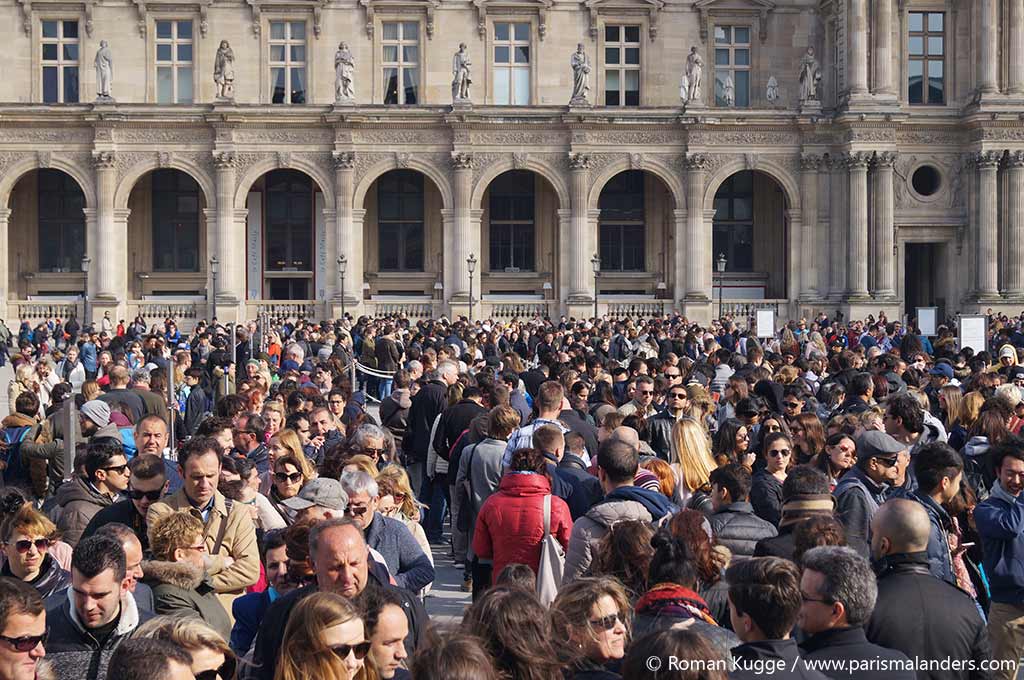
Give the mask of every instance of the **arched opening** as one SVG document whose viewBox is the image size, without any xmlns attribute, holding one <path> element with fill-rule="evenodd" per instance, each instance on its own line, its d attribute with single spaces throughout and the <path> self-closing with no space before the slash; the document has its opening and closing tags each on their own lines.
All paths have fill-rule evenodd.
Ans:
<svg viewBox="0 0 1024 680">
<path fill-rule="evenodd" d="M 442 239 L 442 197 L 435 184 L 420 171 L 408 169 L 397 169 L 386 172 L 373 182 L 364 199 L 365 214 L 364 225 L 364 257 L 369 295 L 419 297 L 434 295 L 434 285 L 443 270 Z"/>
<path fill-rule="evenodd" d="M 640 170 L 627 170 L 614 175 L 602 188 L 598 201 L 599 214 L 598 225 L 597 252 L 600 262 L 599 295 L 655 295 L 671 289 L 671 256 L 674 249 L 668 245 L 673 236 L 673 212 L 675 208 L 674 198 L 665 183 L 654 174 Z"/>
<path fill-rule="evenodd" d="M 128 199 L 128 266 L 134 277 L 129 283 L 134 297 L 161 296 L 204 296 L 206 261 L 206 199 L 198 182 L 189 174 L 178 169 L 160 168 L 145 174 L 133 186 Z"/>
<path fill-rule="evenodd" d="M 542 299 L 545 291 L 552 293 L 556 277 L 558 218 L 559 201 L 554 187 L 541 175 L 529 170 L 509 170 L 495 177 L 487 186 L 482 200 L 481 241 L 481 283 L 484 295 Z"/>
<path fill-rule="evenodd" d="M 784 190 L 775 179 L 764 173 L 756 171 L 741 171 L 730 176 L 719 186 L 714 199 L 712 265 L 716 291 L 725 299 L 778 299 L 786 297 L 787 247 L 787 229 L 786 220 L 787 202 Z M 718 263 L 724 257 L 725 273 L 718 273 Z"/>
<path fill-rule="evenodd" d="M 262 192 L 263 210 L 263 241 L 261 250 L 263 263 L 263 298 L 271 300 L 310 300 L 314 298 L 315 281 L 314 262 L 314 246 L 317 228 L 314 217 L 322 213 L 322 198 L 312 178 L 298 170 L 276 170 L 265 174 L 257 184 Z"/>
<path fill-rule="evenodd" d="M 11 212 L 8 231 L 9 290 L 17 299 L 26 299 L 30 296 L 66 296 L 78 298 L 85 288 L 85 276 L 82 272 L 82 260 L 87 252 L 86 199 L 82 188 L 72 176 L 58 169 L 47 168 L 30 171 L 20 178 L 12 190 L 9 201 Z"/>
</svg>

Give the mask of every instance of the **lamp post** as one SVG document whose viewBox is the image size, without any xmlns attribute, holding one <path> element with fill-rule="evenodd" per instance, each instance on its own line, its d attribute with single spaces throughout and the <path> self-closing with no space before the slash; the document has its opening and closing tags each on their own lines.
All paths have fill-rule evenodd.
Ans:
<svg viewBox="0 0 1024 680">
<path fill-rule="evenodd" d="M 594 282 L 595 286 L 594 295 L 594 321 L 597 325 L 598 313 L 598 283 L 601 266 L 601 260 L 596 252 L 591 259 L 591 262 L 594 274 Z"/>
<path fill-rule="evenodd" d="M 722 319 L 723 305 L 723 290 L 724 280 L 723 276 L 727 265 L 727 260 L 724 253 L 720 253 L 716 261 L 717 269 L 719 276 L 719 319 Z"/>
<path fill-rule="evenodd" d="M 83 290 L 83 313 L 84 317 L 83 322 L 83 329 L 86 328 L 90 325 L 90 315 L 88 289 L 88 275 L 91 263 L 91 257 L 87 254 L 82 256 L 81 265 L 81 269 L 85 277 L 85 284 Z"/>
<path fill-rule="evenodd" d="M 344 277 L 347 267 L 347 259 L 344 254 L 340 254 L 336 260 L 338 276 L 340 287 L 341 311 L 342 321 L 345 317 L 345 282 Z"/>
<path fill-rule="evenodd" d="M 473 318 L 474 297 L 473 294 L 473 276 L 478 261 L 473 253 L 470 254 L 466 261 L 469 278 L 469 321 L 472 322 Z"/>
<path fill-rule="evenodd" d="M 209 264 L 212 280 L 212 301 L 211 324 L 217 317 L 217 276 L 219 264 L 218 258 L 214 255 L 209 260 Z"/>
</svg>

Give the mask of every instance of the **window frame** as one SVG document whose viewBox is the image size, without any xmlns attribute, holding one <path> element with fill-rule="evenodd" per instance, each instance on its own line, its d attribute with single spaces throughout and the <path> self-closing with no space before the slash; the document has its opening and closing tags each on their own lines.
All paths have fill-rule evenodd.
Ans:
<svg viewBox="0 0 1024 680">
<path fill-rule="evenodd" d="M 278 170 L 278 172 L 294 173 L 296 177 L 302 177 L 309 185 L 309 232 L 310 244 L 308 269 L 301 269 L 289 265 L 276 268 L 270 267 L 270 233 L 272 214 L 270 207 L 271 196 L 284 193 L 289 197 L 297 195 L 294 191 L 283 192 L 271 191 L 268 180 L 264 178 L 262 209 L 264 217 L 261 235 L 263 239 L 262 252 L 264 277 L 305 278 L 312 280 L 316 274 L 317 243 L 316 238 L 316 195 L 319 189 L 315 179 L 300 170 Z M 288 233 L 286 253 L 290 258 L 289 262 L 294 264 L 293 236 L 299 229 L 295 226 L 289 209 L 289 218 L 285 227 Z"/>
<path fill-rule="evenodd" d="M 310 48 L 310 28 L 308 19 L 291 16 L 267 17 L 266 28 L 266 40 L 262 41 L 266 56 L 265 81 L 267 85 L 266 101 L 272 105 L 291 106 L 309 105 L 313 100 L 311 86 L 313 81 L 311 63 L 312 52 Z M 290 101 L 292 89 L 292 70 L 296 68 L 302 68 L 304 77 L 303 101 L 299 102 Z M 274 102 L 275 88 L 273 73 L 276 68 L 283 68 L 285 72 L 285 90 L 288 101 Z M 274 23 L 284 23 L 286 27 L 286 37 L 282 39 L 271 38 Z M 304 52 L 304 59 L 300 61 L 291 61 L 291 47 L 302 45 Z M 283 62 L 272 60 L 272 48 L 281 45 L 285 47 Z M 303 24 L 303 37 L 300 41 L 291 37 L 293 24 Z"/>
<path fill-rule="evenodd" d="M 736 23 L 716 23 L 713 27 L 710 39 L 711 45 L 712 79 L 712 98 L 715 108 L 729 108 L 724 102 L 719 103 L 717 87 L 719 71 L 727 72 L 732 75 L 736 87 L 736 72 L 743 72 L 747 74 L 746 104 L 739 104 L 738 87 L 736 101 L 731 108 L 744 109 L 750 109 L 753 103 L 754 45 L 754 28 L 752 24 L 740 21 Z M 719 66 L 717 62 L 717 52 L 720 48 L 729 52 L 729 65 Z M 736 65 L 735 60 L 735 50 L 747 50 L 748 63 L 744 65 Z M 717 43 L 717 34 L 719 29 L 728 29 L 730 33 L 730 43 Z M 748 39 L 746 43 L 735 43 L 735 32 L 737 28 L 747 30 Z"/>
<path fill-rule="evenodd" d="M 154 102 L 163 105 L 173 105 L 177 104 L 190 105 L 195 104 L 197 99 L 196 64 L 197 53 L 196 32 L 197 22 L 191 17 L 158 16 L 153 18 L 153 25 L 152 32 L 153 40 L 151 54 L 153 62 Z M 192 96 L 191 101 L 185 102 L 179 101 L 178 87 L 179 69 L 186 68 L 191 69 L 192 87 Z M 160 102 L 159 68 L 170 68 L 172 72 L 172 102 Z M 178 45 L 190 44 L 192 52 L 192 59 L 187 62 L 178 61 Z M 171 45 L 172 59 L 169 63 L 158 60 L 159 45 Z M 157 24 L 161 22 L 168 22 L 172 24 L 172 38 L 160 38 Z M 191 23 L 191 38 L 183 40 L 178 38 L 178 25 L 185 22 Z"/>
<path fill-rule="evenodd" d="M 426 201 L 426 183 L 425 176 L 414 170 L 397 169 L 381 175 L 377 180 L 376 193 L 376 215 L 378 244 L 386 241 L 382 237 L 382 231 L 386 225 L 397 225 L 400 230 L 394 249 L 398 266 L 394 268 L 384 268 L 379 246 L 377 256 L 377 268 L 379 272 L 391 274 L 414 274 L 427 272 L 428 255 Z M 415 177 L 419 187 L 419 196 L 421 202 L 419 220 L 402 216 L 396 219 L 383 219 L 381 212 L 381 193 L 383 188 L 380 181 L 391 172 L 410 173 L 409 177 Z M 405 266 L 408 255 L 406 251 L 408 238 L 406 233 L 416 226 L 420 227 L 421 259 L 418 268 Z M 413 192 L 402 192 L 397 195 L 413 195 Z"/>
<path fill-rule="evenodd" d="M 907 22 L 903 37 L 906 47 L 906 76 L 904 85 L 907 105 L 917 107 L 943 107 L 948 105 L 950 100 L 949 91 L 950 80 L 948 59 L 950 47 L 949 30 L 950 13 L 943 8 L 933 8 L 925 6 L 909 8 L 906 13 Z M 932 62 L 940 63 L 942 67 L 942 103 L 933 103 L 928 101 L 929 85 L 928 64 Z M 911 67 L 914 62 L 922 64 L 922 101 L 914 103 L 911 99 Z M 939 58 L 930 58 L 928 51 L 928 43 L 930 37 L 941 37 L 943 48 Z M 943 28 L 941 32 L 931 32 L 928 28 L 928 15 L 942 15 Z M 923 42 L 923 53 L 919 55 L 912 55 L 910 45 L 912 38 L 920 37 Z M 911 31 L 910 22 L 913 14 L 922 14 L 922 31 Z"/>
<path fill-rule="evenodd" d="M 622 173 L 618 173 L 605 184 L 598 199 L 599 206 L 609 185 L 624 173 L 638 173 L 631 179 L 639 181 L 639 215 L 613 211 L 607 206 L 599 208 L 597 249 L 601 263 L 601 272 L 615 275 L 647 273 L 648 238 L 647 213 L 647 178 L 642 170 L 627 170 Z M 619 267 L 611 267 L 602 247 L 602 237 L 606 229 L 618 229 L 618 251 Z M 634 242 L 639 248 L 640 260 L 638 268 L 625 268 L 626 242 Z M 623 235 L 624 229 L 641 229 L 636 238 L 628 239 Z M 612 193 L 627 196 L 638 196 L 633 192 L 616 192 Z"/>
<path fill-rule="evenodd" d="M 36 200 L 37 213 L 35 241 L 38 249 L 36 264 L 40 273 L 60 273 L 61 267 L 43 269 L 42 255 L 44 251 L 51 253 L 57 249 L 59 261 L 63 259 L 69 263 L 68 272 L 81 273 L 81 259 L 88 251 L 88 229 L 84 209 L 79 216 L 66 211 L 53 218 L 43 216 L 40 206 L 44 204 L 52 204 L 52 199 L 44 202 L 44 193 L 49 195 L 54 192 L 44 192 L 41 181 L 43 172 L 56 173 L 67 186 L 59 192 L 61 204 L 76 190 L 80 194 L 83 208 L 87 204 L 84 191 L 75 178 L 60 170 L 42 168 L 37 171 Z M 72 240 L 68 238 L 68 228 L 77 228 L 81 230 L 83 248 L 81 253 L 75 253 L 76 257 L 66 258 L 59 257 L 68 255 L 65 251 L 65 243 Z M 43 244 L 43 224 L 56 226 L 59 231 L 59 242 L 54 244 L 49 238 L 44 249 Z"/>
<path fill-rule="evenodd" d="M 534 100 L 533 86 L 534 82 L 535 43 L 533 21 L 514 16 L 495 17 L 488 26 L 487 54 L 488 60 L 488 99 L 491 104 L 501 106 L 530 106 Z M 527 79 L 527 101 L 522 103 L 513 101 L 516 89 L 514 77 L 515 71 L 525 71 Z M 505 102 L 498 101 L 495 90 L 498 70 L 504 70 L 509 72 L 507 98 Z M 529 56 L 525 65 L 516 65 L 514 60 L 516 47 L 527 47 Z M 506 24 L 510 28 L 508 40 L 499 40 L 497 36 L 497 24 Z M 510 62 L 497 62 L 496 52 L 499 47 L 508 47 Z M 527 38 L 523 40 L 515 39 L 515 27 L 518 25 L 527 27 Z"/>
<path fill-rule="evenodd" d="M 535 273 L 537 269 L 537 177 L 531 170 L 513 171 L 522 173 L 521 179 L 529 181 L 529 189 L 518 193 L 494 193 L 494 187 L 501 188 L 501 184 L 495 182 L 488 188 L 487 217 L 487 273 L 492 274 L 508 274 Z M 528 196 L 531 201 L 531 217 L 527 219 L 520 218 L 506 219 L 494 219 L 493 201 L 496 197 L 523 198 Z M 494 235 L 495 227 L 509 229 L 509 234 L 511 263 L 509 267 L 498 267 L 495 262 L 494 253 L 495 242 Z M 529 244 L 526 249 L 526 262 L 518 265 L 515 258 L 516 243 L 523 243 L 527 240 L 524 234 L 527 230 L 529 234 Z M 494 180 L 501 178 L 504 172 Z M 516 239 L 517 233 L 520 238 Z"/>
<path fill-rule="evenodd" d="M 389 106 L 418 106 L 423 104 L 424 55 L 423 43 L 424 23 L 418 18 L 409 18 L 398 16 L 389 16 L 380 18 L 380 30 L 374 34 L 380 37 L 374 41 L 374 54 L 377 65 L 375 72 L 382 78 L 374 83 L 380 85 L 380 103 Z M 417 69 L 414 81 L 416 101 L 410 104 L 405 101 L 404 75 L 405 69 Z M 393 103 L 386 102 L 388 90 L 385 69 L 393 68 L 397 70 L 397 101 Z M 385 24 L 398 24 L 399 30 L 398 39 L 384 39 Z M 416 46 L 417 61 L 406 64 L 404 57 L 404 47 Z M 384 50 L 388 45 L 397 47 L 398 61 L 384 61 Z M 405 25 L 417 25 L 416 41 L 406 40 L 405 35 Z"/>
<path fill-rule="evenodd" d="M 600 24 L 600 39 L 598 47 L 600 62 L 600 81 L 598 89 L 600 105 L 615 108 L 637 108 L 644 105 L 645 80 L 644 75 L 644 62 L 646 50 L 646 42 L 644 36 L 648 31 L 645 22 L 633 17 L 622 17 L 605 21 Z M 608 91 L 607 84 L 607 77 L 610 70 L 619 71 L 619 104 L 609 104 L 607 100 Z M 626 72 L 637 72 L 637 104 L 626 104 L 625 99 L 625 76 Z M 625 49 L 637 48 L 639 53 L 637 66 L 623 64 Z M 620 63 L 608 65 L 606 51 L 610 48 L 619 49 Z M 607 29 L 611 27 L 619 27 L 619 41 L 607 42 Z M 638 34 L 636 41 L 626 41 L 625 30 L 627 28 L 637 28 Z"/>
<path fill-rule="evenodd" d="M 82 31 L 83 23 L 79 17 L 69 18 L 63 15 L 57 16 L 40 16 L 34 24 L 38 31 L 38 39 L 35 44 L 33 54 L 39 65 L 37 71 L 38 75 L 37 84 L 39 88 L 39 96 L 33 99 L 47 105 L 66 104 L 82 104 L 82 50 L 83 46 Z M 65 90 L 64 69 L 72 66 L 77 69 L 78 89 L 78 101 L 71 102 L 65 101 Z M 45 101 L 45 68 L 57 68 L 57 100 L 50 102 Z M 57 44 L 57 61 L 45 60 L 42 55 L 43 45 Z M 58 25 L 58 38 L 44 38 L 43 23 L 54 22 Z M 64 59 L 64 45 L 77 45 L 78 57 L 73 63 Z M 77 27 L 77 37 L 73 41 L 64 38 L 64 25 L 68 22 L 74 22 Z"/>
<path fill-rule="evenodd" d="M 753 231 L 755 223 L 754 203 L 755 199 L 754 175 L 752 171 L 738 171 L 727 177 L 717 189 L 713 198 L 713 202 L 719 200 L 719 192 L 728 191 L 721 199 L 730 201 L 729 212 L 733 211 L 732 201 L 741 198 L 749 198 L 750 204 L 750 218 L 736 218 L 734 214 L 724 217 L 719 217 L 717 210 L 712 222 L 712 269 L 718 274 L 713 262 L 724 249 L 727 263 L 725 273 L 749 273 L 754 272 L 754 248 Z M 737 258 L 735 254 L 736 245 L 739 241 L 736 237 L 736 230 L 741 227 L 749 228 L 750 238 L 750 267 L 741 269 L 736 267 Z M 733 181 L 743 172 L 749 173 L 750 179 L 750 189 L 749 193 L 738 191 L 733 188 Z M 714 233 L 716 228 L 727 230 L 729 247 L 725 249 L 714 247 Z"/>
<path fill-rule="evenodd" d="M 151 181 L 151 220 L 153 257 L 152 258 L 152 268 L 154 272 L 165 273 L 196 273 L 200 271 L 201 235 L 200 224 L 203 212 L 202 201 L 202 192 L 198 182 L 187 173 L 177 169 L 159 168 L 153 171 Z M 180 197 L 194 195 L 196 203 L 195 222 L 186 226 L 190 229 L 194 226 L 195 262 L 194 268 L 186 268 L 179 263 L 179 237 L 182 233 L 183 218 L 190 215 L 188 213 L 167 211 L 158 203 L 156 181 L 159 172 L 181 173 L 190 180 L 194 188 L 185 190 L 177 187 L 167 193 L 174 197 L 174 204 L 177 205 Z M 158 253 L 162 247 L 166 250 L 166 241 L 158 244 L 157 237 L 158 229 L 166 225 L 171 225 L 169 228 L 172 257 L 172 268 L 158 268 Z"/>
</svg>

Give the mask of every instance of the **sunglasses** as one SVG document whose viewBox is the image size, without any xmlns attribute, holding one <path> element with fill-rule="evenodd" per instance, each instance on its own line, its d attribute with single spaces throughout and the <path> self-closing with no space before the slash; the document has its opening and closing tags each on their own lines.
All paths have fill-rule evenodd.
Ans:
<svg viewBox="0 0 1024 680">
<path fill-rule="evenodd" d="M 622 621 L 621 615 L 617 613 L 597 619 L 589 621 L 590 625 L 597 630 L 602 631 L 608 631 L 613 629 L 618 622 Z"/>
<path fill-rule="evenodd" d="M 365 658 L 371 646 L 371 642 L 366 641 L 353 645 L 345 644 L 331 647 L 331 649 L 339 658 L 343 659 L 347 658 L 350 654 L 354 654 L 357 660 L 361 660 Z"/>
<path fill-rule="evenodd" d="M 797 402 L 784 402 L 784 406 L 787 408 L 797 408 L 801 405 Z"/>
<path fill-rule="evenodd" d="M 236 665 L 236 661 L 233 657 L 225 658 L 224 662 L 218 669 L 209 669 L 195 674 L 196 680 L 216 680 L 219 678 L 222 680 L 230 680 L 234 677 Z"/>
<path fill-rule="evenodd" d="M 374 448 L 364 447 L 363 450 L 365 453 L 375 458 L 379 457 L 385 453 L 386 449 L 382 448 Z"/>
<path fill-rule="evenodd" d="M 346 514 L 354 516 L 361 516 L 367 513 L 368 508 L 364 506 L 360 507 L 358 506 L 354 507 L 350 505 L 346 510 Z"/>
<path fill-rule="evenodd" d="M 652 395 L 655 393 L 651 390 L 644 390 L 642 391 L 638 391 L 639 394 L 644 395 Z"/>
<path fill-rule="evenodd" d="M 274 476 L 275 481 L 282 483 L 290 482 L 291 483 L 295 483 L 301 481 L 302 477 L 302 473 L 298 472 L 292 473 L 277 472 Z"/>
<path fill-rule="evenodd" d="M 776 456 L 781 457 L 787 457 L 791 455 L 791 449 L 780 449 L 778 450 L 771 450 L 767 452 L 768 455 L 774 457 Z"/>
<path fill-rule="evenodd" d="M 896 465 L 898 461 L 898 457 L 893 458 L 889 458 L 875 457 L 878 462 L 885 467 L 892 467 Z"/>
<path fill-rule="evenodd" d="M 103 467 L 99 469 L 109 472 L 115 472 L 122 475 L 127 474 L 129 470 L 129 467 L 127 463 L 117 466 Z"/>
<path fill-rule="evenodd" d="M 162 490 L 143 491 L 132 489 L 128 489 L 127 494 L 131 500 L 141 500 L 144 498 L 153 502 L 158 501 L 162 495 Z"/>
<path fill-rule="evenodd" d="M 13 647 L 15 651 L 24 653 L 32 651 L 38 645 L 46 642 L 49 632 L 47 629 L 42 635 L 32 636 L 25 636 L 14 638 L 0 635 L 0 639 L 8 643 Z"/>
<path fill-rule="evenodd" d="M 674 399 L 685 399 L 687 398 L 687 394 L 683 393 L 670 393 L 667 397 Z"/>
<path fill-rule="evenodd" d="M 28 553 L 28 552 L 34 544 L 36 549 L 41 552 L 46 550 L 53 545 L 53 541 L 48 538 L 40 538 L 33 541 L 28 539 L 24 539 L 16 541 L 12 544 L 16 547 L 17 552 L 23 554 Z M 7 545 L 12 545 L 8 541 Z"/>
</svg>

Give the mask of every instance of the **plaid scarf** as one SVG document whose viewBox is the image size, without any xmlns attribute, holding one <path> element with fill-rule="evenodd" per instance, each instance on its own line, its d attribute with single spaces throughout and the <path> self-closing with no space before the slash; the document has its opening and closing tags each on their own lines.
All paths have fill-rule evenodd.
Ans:
<svg viewBox="0 0 1024 680">
<path fill-rule="evenodd" d="M 833 516 L 835 505 L 834 497 L 829 494 L 801 494 L 786 500 L 783 505 L 782 512 L 782 518 L 780 522 L 780 528 L 796 524 L 811 517 L 818 516 Z"/>
<path fill-rule="evenodd" d="M 654 616 L 670 616 L 675 618 L 700 620 L 712 625 L 718 625 L 702 597 L 694 591 L 679 585 L 670 583 L 662 583 L 654 586 L 637 601 L 635 611 L 637 615 L 647 614 Z"/>
</svg>

